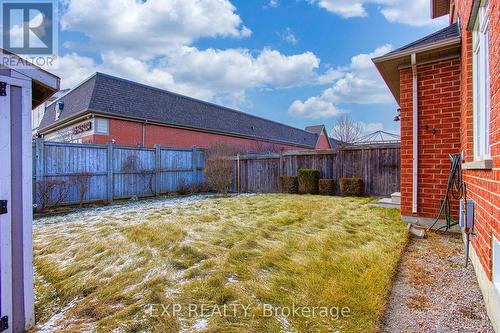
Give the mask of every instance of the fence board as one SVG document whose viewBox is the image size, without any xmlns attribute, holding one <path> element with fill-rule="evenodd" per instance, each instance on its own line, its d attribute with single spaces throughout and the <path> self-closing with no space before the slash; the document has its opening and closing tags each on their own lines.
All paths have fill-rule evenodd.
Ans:
<svg viewBox="0 0 500 333">
<path fill-rule="evenodd" d="M 321 151 L 293 152 L 281 154 L 240 156 L 240 169 L 238 173 L 238 161 L 234 158 L 233 172 L 232 191 L 274 193 L 280 191 L 279 184 L 279 175 L 297 176 L 297 169 L 303 168 L 316 169 L 320 170 L 321 178 L 335 179 L 338 192 L 338 180 L 342 177 L 359 177 L 364 180 L 366 194 L 380 196 L 387 196 L 400 190 L 400 147 L 390 146 L 345 148 L 341 150 L 329 151 Z M 238 190 L 238 176 L 240 187 Z"/>
<path fill-rule="evenodd" d="M 41 139 L 37 139 L 33 145 L 33 178 L 34 188 L 33 195 L 38 207 L 42 206 L 40 192 L 41 184 L 56 181 L 64 183 L 68 188 L 68 192 L 61 204 L 74 204 L 79 203 L 79 196 L 76 178 L 83 173 L 90 173 L 90 179 L 88 189 L 85 194 L 84 202 L 110 201 L 114 199 L 149 196 L 176 191 L 181 183 L 189 187 L 204 182 L 203 170 L 204 166 L 204 151 L 196 148 L 191 149 L 139 148 L 118 146 L 110 144 L 106 145 L 45 142 Z M 53 192 L 51 200 L 56 196 Z"/>
</svg>

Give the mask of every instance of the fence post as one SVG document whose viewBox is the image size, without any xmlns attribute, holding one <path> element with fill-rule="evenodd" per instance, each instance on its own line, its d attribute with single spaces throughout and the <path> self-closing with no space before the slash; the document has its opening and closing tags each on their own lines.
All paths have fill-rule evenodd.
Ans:
<svg viewBox="0 0 500 333">
<path fill-rule="evenodd" d="M 156 195 L 159 195 L 161 191 L 161 148 L 159 144 L 155 144 L 155 185 Z"/>
<path fill-rule="evenodd" d="M 279 175 L 280 177 L 283 176 L 283 151 L 280 151 L 279 156 Z"/>
<path fill-rule="evenodd" d="M 240 155 L 238 152 L 237 157 L 237 192 L 240 193 L 241 191 L 241 182 L 240 165 Z"/>
<path fill-rule="evenodd" d="M 112 203 L 113 201 L 114 184 L 113 165 L 113 143 L 108 143 L 107 146 L 107 197 L 108 203 Z"/>
<path fill-rule="evenodd" d="M 45 176 L 45 160 L 44 151 L 45 153 L 44 144 L 44 138 L 37 138 L 35 141 L 35 177 L 36 181 L 34 186 L 35 188 L 34 195 L 35 193 L 35 201 L 38 212 L 43 209 L 40 195 L 38 195 L 38 187 L 40 183 L 44 180 Z"/>
<path fill-rule="evenodd" d="M 189 184 L 190 186 L 194 185 L 198 183 L 197 178 L 197 158 L 196 154 L 197 150 L 196 146 L 193 146 L 192 149 L 192 171 L 191 184 Z"/>
</svg>

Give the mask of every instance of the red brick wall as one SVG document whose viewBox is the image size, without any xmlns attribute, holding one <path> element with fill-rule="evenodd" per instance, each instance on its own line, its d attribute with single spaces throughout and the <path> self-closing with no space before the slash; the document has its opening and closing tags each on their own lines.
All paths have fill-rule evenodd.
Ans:
<svg viewBox="0 0 500 333">
<path fill-rule="evenodd" d="M 473 245 L 479 257 L 487 276 L 491 279 L 492 275 L 492 237 L 500 238 L 500 1 L 490 1 L 490 92 L 491 109 L 490 118 L 490 132 L 491 154 L 493 161 L 493 170 L 464 170 L 464 179 L 468 188 L 468 197 L 476 202 L 476 231 L 478 236 L 473 239 Z M 462 36 L 461 111 L 461 129 L 462 133 L 461 146 L 465 153 L 466 161 L 473 161 L 473 121 L 472 64 L 472 34 L 465 29 L 471 12 L 472 0 L 462 0 L 457 3 L 457 10 L 460 15 Z"/>
<path fill-rule="evenodd" d="M 435 217 L 439 210 L 439 200 L 444 199 L 450 166 L 449 154 L 458 154 L 460 150 L 460 60 L 456 58 L 418 66 L 418 194 L 417 215 L 421 217 Z M 401 116 L 401 213 L 408 216 L 412 214 L 412 183 L 413 125 L 412 68 L 400 70 L 401 98 L 400 97 Z M 454 200 L 453 209 L 458 210 L 458 203 Z"/>
<path fill-rule="evenodd" d="M 93 143 L 103 144 L 110 142 L 113 138 L 117 144 L 129 146 L 138 146 L 142 145 L 142 123 L 113 119 L 109 119 L 109 135 L 93 135 Z"/>
<path fill-rule="evenodd" d="M 191 130 L 149 124 L 145 126 L 141 123 L 123 120 L 109 119 L 109 135 L 93 135 L 81 140 L 87 143 L 93 143 L 102 144 L 107 143 L 114 139 L 116 143 L 122 145 L 135 146 L 142 145 L 143 135 L 143 125 L 144 127 L 144 145 L 147 147 L 153 147 L 156 143 L 164 147 L 189 148 L 196 146 L 202 148 L 206 148 L 212 143 L 223 141 L 229 143 L 243 147 L 250 151 L 275 150 L 302 150 L 305 148 L 289 145 L 279 144 L 212 133 L 208 133 Z"/>
<path fill-rule="evenodd" d="M 323 134 L 319 136 L 318 142 L 316 146 L 316 149 L 322 150 L 327 149 L 331 149 L 329 139 Z"/>
</svg>

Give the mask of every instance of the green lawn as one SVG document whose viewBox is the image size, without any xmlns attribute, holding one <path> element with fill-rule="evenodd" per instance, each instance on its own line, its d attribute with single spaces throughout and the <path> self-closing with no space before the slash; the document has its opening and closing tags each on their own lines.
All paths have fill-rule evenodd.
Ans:
<svg viewBox="0 0 500 333">
<path fill-rule="evenodd" d="M 145 201 L 44 219 L 36 221 L 34 233 L 34 261 L 36 273 L 36 312 L 39 330 L 141 332 L 331 332 L 377 332 L 385 309 L 394 273 L 408 237 L 405 226 L 400 220 L 398 211 L 373 207 L 373 199 L 288 195 L 242 195 L 228 198 L 213 197 L 173 201 L 169 199 Z M 295 306 L 296 313 L 288 313 Z"/>
</svg>

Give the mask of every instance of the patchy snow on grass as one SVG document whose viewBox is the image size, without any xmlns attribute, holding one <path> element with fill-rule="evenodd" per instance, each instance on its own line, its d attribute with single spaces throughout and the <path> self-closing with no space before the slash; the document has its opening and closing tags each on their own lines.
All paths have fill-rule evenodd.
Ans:
<svg viewBox="0 0 500 333">
<path fill-rule="evenodd" d="M 190 333 L 205 331 L 221 332 L 234 331 L 238 327 L 258 331 L 265 327 L 267 331 L 291 333 L 308 331 L 312 320 L 318 320 L 316 324 L 330 331 L 343 327 L 346 332 L 376 332 L 373 322 L 378 322 L 382 298 L 387 294 L 386 288 L 405 243 L 406 231 L 397 214 L 365 205 L 371 200 L 333 197 L 253 194 L 224 197 L 201 195 L 178 198 L 162 198 L 133 202 L 37 219 L 34 230 L 34 262 L 36 269 L 36 305 L 40 320 L 39 327 L 44 332 L 61 330 L 76 331 L 93 327 L 96 331 Z M 277 316 L 273 319 L 264 318 L 257 308 L 265 301 L 278 307 L 287 307 L 305 300 L 312 306 L 319 304 L 341 305 L 346 304 L 363 305 L 364 309 L 353 309 L 353 316 L 347 321 L 338 322 L 327 320 Z M 209 305 L 231 304 L 254 305 L 249 317 L 220 318 L 216 315 L 190 314 L 186 310 L 171 316 L 154 317 L 143 310 L 154 304 L 161 314 L 161 306 L 180 304 L 186 309 L 188 304 Z M 67 300 L 80 300 L 67 308 Z"/>
<path fill-rule="evenodd" d="M 197 202 L 215 196 L 211 194 L 203 194 L 201 195 L 195 195 L 180 197 L 176 197 L 170 198 L 166 197 L 120 203 L 109 206 L 85 209 L 79 211 L 61 215 L 51 216 L 38 218 L 34 220 L 34 227 L 45 224 L 49 224 L 68 223 L 72 226 L 79 224 L 98 224 L 101 222 L 109 222 L 110 217 L 117 222 L 125 222 L 133 223 L 134 218 L 142 220 L 145 215 L 156 212 L 161 209 L 176 208 Z"/>
<path fill-rule="evenodd" d="M 66 316 L 66 313 L 74 307 L 81 299 L 74 299 L 65 307 L 59 312 L 52 316 L 49 320 L 39 327 L 35 328 L 38 333 L 50 333 L 62 330 L 63 326 L 61 323 Z"/>
<path fill-rule="evenodd" d="M 276 319 L 278 320 L 282 327 L 282 332 L 285 333 L 297 333 L 297 331 L 293 329 L 290 322 L 289 322 L 288 318 L 287 318 L 283 316 L 277 316 Z"/>
<path fill-rule="evenodd" d="M 228 281 L 227 279 L 228 283 L 233 284 L 238 282 L 237 276 L 235 275 L 231 275 L 228 279 Z"/>
<path fill-rule="evenodd" d="M 208 321 L 205 319 L 197 319 L 191 328 L 191 331 L 200 331 L 208 328 Z"/>
</svg>

